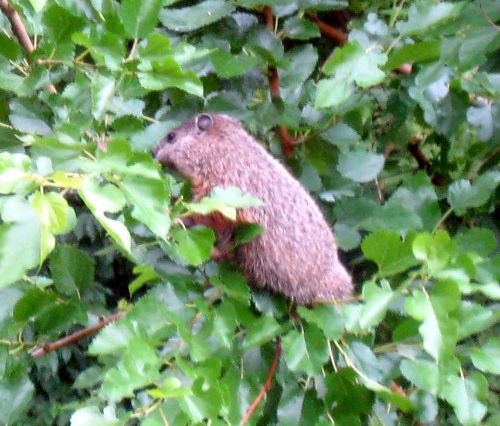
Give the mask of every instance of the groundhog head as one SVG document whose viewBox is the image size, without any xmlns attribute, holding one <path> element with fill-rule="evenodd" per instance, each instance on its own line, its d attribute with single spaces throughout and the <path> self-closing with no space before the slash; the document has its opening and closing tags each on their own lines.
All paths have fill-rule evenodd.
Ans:
<svg viewBox="0 0 500 426">
<path fill-rule="evenodd" d="M 200 114 L 195 116 L 178 127 L 170 131 L 156 146 L 153 151 L 155 158 L 167 167 L 178 171 L 185 176 L 192 177 L 196 174 L 196 169 L 202 164 L 200 163 L 207 154 L 210 147 L 206 146 L 210 138 L 208 137 L 210 132 L 214 126 L 214 118 L 208 114 Z"/>
<path fill-rule="evenodd" d="M 240 123 L 231 117 L 223 114 L 214 114 L 200 113 L 176 128 L 171 130 L 157 145 L 153 151 L 154 157 L 164 165 L 179 172 L 192 180 L 197 179 L 205 179 L 211 175 L 222 176 L 225 172 L 228 164 L 233 163 L 235 154 L 241 147 L 241 139 L 249 138 Z"/>
</svg>

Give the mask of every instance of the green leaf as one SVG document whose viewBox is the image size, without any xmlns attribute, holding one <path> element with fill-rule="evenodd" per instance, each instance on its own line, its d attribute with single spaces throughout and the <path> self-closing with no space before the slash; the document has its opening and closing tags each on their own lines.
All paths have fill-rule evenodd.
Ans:
<svg viewBox="0 0 500 426">
<path fill-rule="evenodd" d="M 351 250 L 359 246 L 361 240 L 361 236 L 359 232 L 355 229 L 340 222 L 336 222 L 334 226 L 334 232 L 336 241 L 338 245 L 342 250 L 347 251 Z"/>
<path fill-rule="evenodd" d="M 487 202 L 500 182 L 500 172 L 489 172 L 482 175 L 471 185 L 470 181 L 462 179 L 451 184 L 448 190 L 448 202 L 457 215 L 461 216 L 465 214 L 467 209 L 481 206 Z"/>
<path fill-rule="evenodd" d="M 458 234 L 455 239 L 460 249 L 464 251 L 476 253 L 482 256 L 486 257 L 496 249 L 497 243 L 495 236 L 489 229 L 483 228 L 471 228 L 462 233 Z"/>
<path fill-rule="evenodd" d="M 30 179 L 29 173 L 31 164 L 31 160 L 27 155 L 6 152 L 2 152 L 0 155 L 0 194 L 8 194 L 12 192 L 22 192 L 25 190 L 29 189 L 26 181 Z"/>
<path fill-rule="evenodd" d="M 384 156 L 366 151 L 353 151 L 346 154 L 341 154 L 337 167 L 337 169 L 343 176 L 356 182 L 368 182 L 376 178 L 378 174 L 382 171 L 384 164 Z"/>
<path fill-rule="evenodd" d="M 222 49 L 217 49 L 209 56 L 216 73 L 222 78 L 227 79 L 242 75 L 255 66 L 258 62 L 258 58 L 244 54 L 233 55 Z"/>
<path fill-rule="evenodd" d="M 34 386 L 27 376 L 17 374 L 17 377 L 4 377 L 0 382 L 0 422 L 7 424 L 13 424 L 23 413 L 29 405 L 34 393 Z"/>
<path fill-rule="evenodd" d="M 81 250 L 73 247 L 62 245 L 58 245 L 50 259 L 50 270 L 54 281 L 54 285 L 61 293 L 69 295 L 74 294 L 78 294 L 78 291 L 91 286 L 94 279 L 94 263 L 92 259 L 88 254 Z"/>
<path fill-rule="evenodd" d="M 23 296 L 18 300 L 14 307 L 13 315 L 16 320 L 21 322 L 25 322 L 33 318 L 37 317 L 40 313 L 54 305 L 57 299 L 57 295 L 50 290 L 42 290 L 36 287 L 25 292 Z"/>
<path fill-rule="evenodd" d="M 407 298 L 405 302 L 405 306 L 408 313 L 414 318 L 423 323 L 419 326 L 419 331 L 423 339 L 424 348 L 438 363 L 452 354 L 457 340 L 457 332 L 458 326 L 457 322 L 448 316 L 448 308 L 447 303 L 450 299 L 454 304 L 453 296 L 448 300 L 444 294 L 442 297 L 429 297 L 426 293 L 419 291 L 415 291 L 412 296 Z"/>
<path fill-rule="evenodd" d="M 440 40 L 429 40 L 405 45 L 392 53 L 383 68 L 385 70 L 392 70 L 397 68 L 404 63 L 408 63 L 412 64 L 431 61 L 439 58 L 441 44 Z"/>
<path fill-rule="evenodd" d="M 312 38 L 320 37 L 320 32 L 317 26 L 310 21 L 296 16 L 294 16 L 285 20 L 284 29 L 286 32 L 288 37 L 292 39 L 304 40 L 308 40 Z"/>
<path fill-rule="evenodd" d="M 163 0 L 151 0 L 146 2 L 139 0 L 124 0 L 120 5 L 119 14 L 124 26 L 127 35 L 132 38 L 144 37 L 153 30 L 157 22 L 159 12 L 164 2 Z"/>
<path fill-rule="evenodd" d="M 243 345 L 243 348 L 246 349 L 258 346 L 261 346 L 271 340 L 276 336 L 281 333 L 282 328 L 273 317 L 265 316 L 258 319 L 251 324 L 247 331 Z"/>
<path fill-rule="evenodd" d="M 384 80 L 385 74 L 379 67 L 387 62 L 387 56 L 382 53 L 378 53 L 373 50 L 366 50 L 356 41 L 352 41 L 341 47 L 335 49 L 333 55 L 324 63 L 323 72 L 327 75 L 334 75 L 333 78 L 320 80 L 317 87 L 315 105 L 318 108 L 338 106 L 346 101 L 354 92 L 354 84 L 362 88 L 367 88 L 377 84 Z"/>
<path fill-rule="evenodd" d="M 53 249 L 55 245 L 55 240 L 54 235 L 67 233 L 75 226 L 76 222 L 75 214 L 73 209 L 69 207 L 65 199 L 59 193 L 53 192 L 44 193 L 37 191 L 32 198 L 32 205 L 38 216 L 41 226 L 41 232 L 40 263 L 44 261 L 46 257 Z"/>
<path fill-rule="evenodd" d="M 125 204 L 125 198 L 122 192 L 114 185 L 108 183 L 102 186 L 94 179 L 91 178 L 86 180 L 84 185 L 79 189 L 79 193 L 82 198 L 91 211 L 116 213 L 122 210 Z"/>
<path fill-rule="evenodd" d="M 2 213 L 2 219 L 4 223 L 0 224 L 0 288 L 13 283 L 23 277 L 27 270 L 36 266 L 40 260 L 40 242 L 41 228 L 40 223 L 32 207 L 25 201 L 18 198 L 9 198 L 3 206 Z"/>
<path fill-rule="evenodd" d="M 362 330 L 367 330 L 379 324 L 384 318 L 389 304 L 397 297 L 397 293 L 393 292 L 389 284 L 386 280 L 381 280 L 381 286 L 379 287 L 373 282 L 369 282 L 364 285 L 362 293 L 365 303 L 362 308 L 359 320 L 360 326 Z"/>
<path fill-rule="evenodd" d="M 333 305 L 320 305 L 310 309 L 299 306 L 296 311 L 308 322 L 315 325 L 320 328 L 328 339 L 335 340 L 340 338 L 344 332 L 344 320 L 340 313 L 338 308 Z"/>
<path fill-rule="evenodd" d="M 474 365 L 480 370 L 485 372 L 494 374 L 499 375 L 500 373 L 500 336 L 491 338 L 479 348 L 473 348 L 471 352 L 471 359 Z"/>
<path fill-rule="evenodd" d="M 413 241 L 412 247 L 415 257 L 425 263 L 431 274 L 434 274 L 446 267 L 456 252 L 456 246 L 455 242 L 451 240 L 447 232 L 439 229 L 434 235 L 427 233 L 418 234 Z"/>
<path fill-rule="evenodd" d="M 131 340 L 129 347 L 125 352 L 121 361 L 107 372 L 104 378 L 102 390 L 103 394 L 112 401 L 118 401 L 125 397 L 132 397 L 134 390 L 144 387 L 159 379 L 159 368 L 162 362 L 151 345 L 142 338 L 138 337 Z"/>
<path fill-rule="evenodd" d="M 115 213 L 120 211 L 123 207 L 125 203 L 125 198 L 122 192 L 115 186 L 111 184 L 105 184 L 101 188 L 95 179 L 86 179 L 85 183 L 79 190 L 79 194 L 87 206 L 118 246 L 127 253 L 130 253 L 131 247 L 131 239 L 129 231 L 123 223 L 118 220 L 112 219 L 105 216 L 105 212 Z"/>
<path fill-rule="evenodd" d="M 408 20 L 405 22 L 400 22 L 396 24 L 396 27 L 400 32 L 402 36 L 409 36 L 426 33 L 430 30 L 458 16 L 464 4 L 463 2 L 455 3 L 456 4 L 445 2 L 435 3 L 429 0 L 418 0 L 411 5 L 408 14 Z"/>
<path fill-rule="evenodd" d="M 92 110 L 93 116 L 96 120 L 101 121 L 104 117 L 110 106 L 116 89 L 115 84 L 115 80 L 111 78 L 101 75 L 99 75 L 92 79 L 91 87 L 92 99 L 92 103 L 93 107 Z"/>
<path fill-rule="evenodd" d="M 118 419 L 115 414 L 114 409 L 110 406 L 105 407 L 102 414 L 98 406 L 89 406 L 76 410 L 72 415 L 70 421 L 70 426 L 93 426 L 97 425 L 102 426 L 120 426 L 124 424 L 124 422 L 119 420 Z"/>
<path fill-rule="evenodd" d="M 164 180 L 147 178 L 138 176 L 127 176 L 123 181 L 121 187 L 126 198 L 133 205 L 132 216 L 136 219 L 142 222 L 156 235 L 160 238 L 166 240 L 171 223 L 168 213 L 168 207 L 169 192 Z"/>
<path fill-rule="evenodd" d="M 454 313 L 454 318 L 456 318 L 459 324 L 458 337 L 461 340 L 475 334 L 480 333 L 490 327 L 500 320 L 500 311 L 497 310 L 493 311 L 474 302 L 464 300 L 458 305 L 457 309 Z"/>
<path fill-rule="evenodd" d="M 258 224 L 250 223 L 243 223 L 238 225 L 235 231 L 234 236 L 234 243 L 238 245 L 241 244 L 247 243 L 253 240 L 256 236 L 261 235 L 265 231 L 264 227 Z"/>
<path fill-rule="evenodd" d="M 227 264 L 224 263 L 219 266 L 218 275 L 212 275 L 210 278 L 213 285 L 223 290 L 230 297 L 248 306 L 250 302 L 250 292 L 245 278 L 239 271 Z"/>
<path fill-rule="evenodd" d="M 188 203 L 187 206 L 188 210 L 192 212 L 205 215 L 217 211 L 221 213 L 228 218 L 234 221 L 236 220 L 236 209 L 240 208 L 257 207 L 262 206 L 264 203 L 257 198 L 243 192 L 238 187 L 230 186 L 225 188 L 215 187 L 210 194 L 196 203 Z"/>
<path fill-rule="evenodd" d="M 283 352 L 286 363 L 289 369 L 293 371 L 301 371 L 311 375 L 321 372 L 321 368 L 328 358 L 328 353 L 324 335 L 314 326 L 310 326 L 302 333 L 292 330 L 285 335 L 282 340 Z"/>
<path fill-rule="evenodd" d="M 234 10 L 234 6 L 229 2 L 221 0 L 205 0 L 193 6 L 175 9 L 163 9 L 160 13 L 160 21 L 165 27 L 171 30 L 181 32 L 186 32 L 195 30 L 215 22 L 230 14 Z"/>
<path fill-rule="evenodd" d="M 139 72 L 138 75 L 141 86 L 149 90 L 163 90 L 173 86 L 196 96 L 203 97 L 203 86 L 197 75 L 193 71 L 182 72 L 177 64 L 169 61 L 165 61 L 158 64 L 155 70 L 148 72 Z"/>
<path fill-rule="evenodd" d="M 461 424 L 466 426 L 479 424 L 485 415 L 487 410 L 485 405 L 478 400 L 479 396 L 487 393 L 488 384 L 484 376 L 477 373 L 472 373 L 469 377 L 465 378 L 455 377 L 449 377 L 442 391 L 443 397 L 453 406 L 455 413 Z"/>
<path fill-rule="evenodd" d="M 170 233 L 172 237 L 176 240 L 176 249 L 177 251 L 185 261 L 192 265 L 200 265 L 209 259 L 215 242 L 215 236 L 213 230 L 206 227 L 197 226 L 187 229 L 180 227 L 173 228 Z"/>
<path fill-rule="evenodd" d="M 378 276 L 383 277 L 402 272 L 415 265 L 417 261 L 413 255 L 412 248 L 412 241 L 409 237 L 403 241 L 396 231 L 389 231 L 379 230 L 367 236 L 362 242 L 361 247 L 366 258 L 374 261 L 377 265 L 379 269 Z"/>
<path fill-rule="evenodd" d="M 404 376 L 416 386 L 419 388 L 427 391 L 434 395 L 436 395 L 438 391 L 439 381 L 439 369 L 437 364 L 433 362 L 421 359 L 415 359 L 411 360 L 405 359 L 401 361 L 401 371 Z"/>
</svg>

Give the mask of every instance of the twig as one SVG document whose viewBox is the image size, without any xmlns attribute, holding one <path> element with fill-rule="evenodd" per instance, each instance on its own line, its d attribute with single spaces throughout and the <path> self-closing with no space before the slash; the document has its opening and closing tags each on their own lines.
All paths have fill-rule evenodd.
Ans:
<svg viewBox="0 0 500 426">
<path fill-rule="evenodd" d="M 0 9 L 10 22 L 12 30 L 14 34 L 25 51 L 30 54 L 35 50 L 34 46 L 18 13 L 9 3 L 8 0 L 0 0 Z M 57 90 L 53 84 L 49 84 L 48 89 L 50 93 L 57 93 Z"/>
<path fill-rule="evenodd" d="M 277 130 L 279 135 L 284 155 L 289 158 L 293 153 L 293 148 L 297 143 L 286 127 L 282 126 L 278 126 Z M 270 65 L 268 68 L 268 79 L 271 96 L 272 99 L 281 99 L 280 84 L 280 79 L 276 67 Z M 274 33 L 274 19 L 271 7 L 267 6 L 262 8 L 267 28 Z"/>
<path fill-rule="evenodd" d="M 266 379 L 265 384 L 263 388 L 246 412 L 239 424 L 241 426 L 247 423 L 250 417 L 257 407 L 260 402 L 264 396 L 269 390 L 272 384 L 272 380 L 278 365 L 282 349 L 281 344 L 281 339 L 278 335 L 277 339 L 276 348 L 273 360 Z"/>
<path fill-rule="evenodd" d="M 310 13 L 306 15 L 308 19 L 316 24 L 322 33 L 336 43 L 340 45 L 345 43 L 348 37 L 346 33 L 328 24 L 323 21 L 315 14 Z"/>
<path fill-rule="evenodd" d="M 484 17 L 492 27 L 498 31 L 500 31 L 500 26 L 496 24 L 492 20 L 488 15 L 485 10 L 484 11 L 483 5 L 481 0 L 479 0 L 479 6 Z"/>
<path fill-rule="evenodd" d="M 119 319 L 125 315 L 125 311 L 120 311 L 114 314 L 113 314 L 106 318 L 102 318 L 96 325 L 87 327 L 69 335 L 50 343 L 43 344 L 35 348 L 30 352 L 33 358 L 37 358 L 45 355 L 51 352 L 74 343 L 78 341 L 94 334 L 106 325 Z"/>
<path fill-rule="evenodd" d="M 432 232 L 433 234 L 436 233 L 445 222 L 448 218 L 453 212 L 453 208 L 451 206 L 443 215 L 436 224 Z"/>
</svg>

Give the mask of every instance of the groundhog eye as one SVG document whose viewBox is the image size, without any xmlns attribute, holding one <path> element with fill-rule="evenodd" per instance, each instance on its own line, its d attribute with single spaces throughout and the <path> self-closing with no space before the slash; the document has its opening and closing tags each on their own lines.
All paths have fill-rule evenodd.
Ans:
<svg viewBox="0 0 500 426">
<path fill-rule="evenodd" d="M 210 115 L 206 114 L 202 114 L 197 117 L 196 122 L 198 129 L 202 131 L 206 131 L 210 129 L 212 127 L 213 123 L 212 118 Z"/>
<path fill-rule="evenodd" d="M 170 132 L 169 134 L 168 132 L 167 138 L 166 136 L 167 142 L 171 143 L 175 140 L 176 134 L 175 132 Z"/>
</svg>

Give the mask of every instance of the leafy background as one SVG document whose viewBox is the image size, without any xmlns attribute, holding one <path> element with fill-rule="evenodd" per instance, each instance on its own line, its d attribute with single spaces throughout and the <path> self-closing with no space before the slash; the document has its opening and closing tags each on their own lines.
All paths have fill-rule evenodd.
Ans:
<svg viewBox="0 0 500 426">
<path fill-rule="evenodd" d="M 493 1 L 368 1 L 150 0 L 11 0 L 34 43 L 31 53 L 24 51 L 4 14 L 0 16 L 0 326 L 0 424 L 13 425 L 134 425 L 237 424 L 262 388 L 281 337 L 283 351 L 269 391 L 250 418 L 250 425 L 500 424 L 500 374 L 498 216 L 499 92 L 500 3 Z M 291 317 L 287 300 L 250 289 L 234 266 L 208 260 L 215 235 L 207 228 L 182 229 L 174 219 L 202 207 L 189 203 L 188 189 L 182 180 L 163 172 L 148 152 L 167 131 L 199 111 L 225 112 L 239 119 L 285 164 L 320 203 L 333 227 L 347 267 L 353 273 L 359 297 L 349 303 L 298 309 Z M 46 343 L 118 317 L 97 334 L 49 352 Z M 222 193 L 205 202 L 213 208 L 230 212 L 248 201 L 240 192 Z M 284 158 L 278 129 L 286 129 L 297 143 L 291 156 Z M 270 95 L 267 77 L 276 69 L 282 96 Z"/>
</svg>

